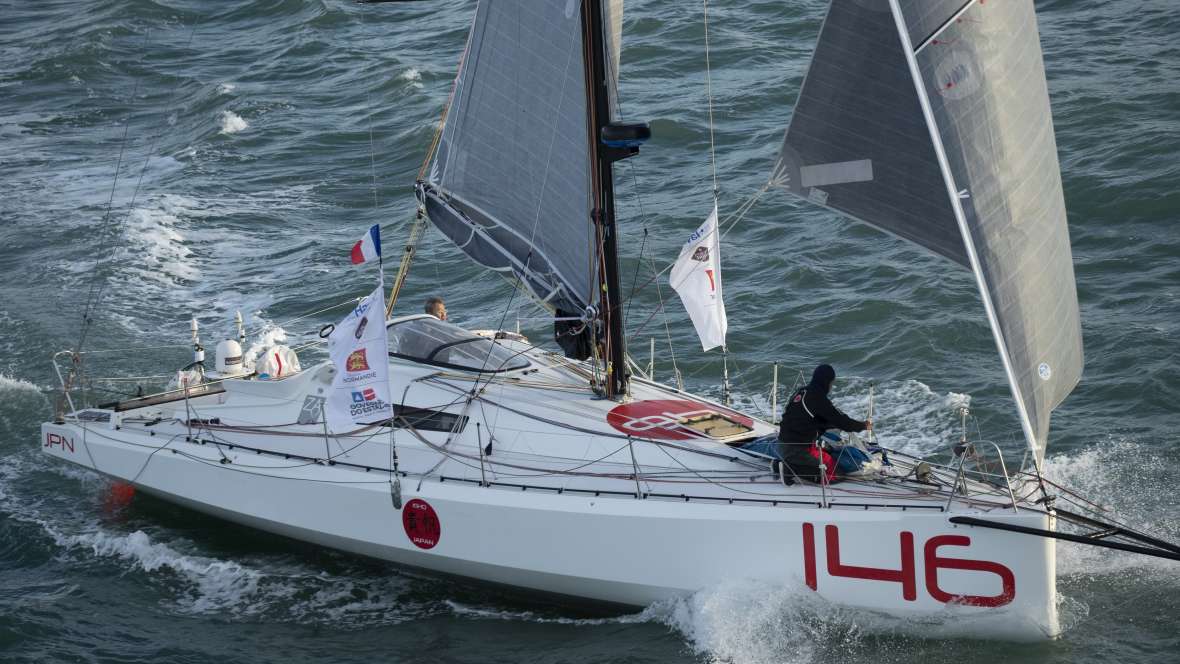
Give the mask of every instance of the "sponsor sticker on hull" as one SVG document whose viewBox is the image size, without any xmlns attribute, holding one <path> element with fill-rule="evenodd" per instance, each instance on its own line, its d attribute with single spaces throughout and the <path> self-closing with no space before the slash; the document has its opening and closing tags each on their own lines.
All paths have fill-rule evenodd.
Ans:
<svg viewBox="0 0 1180 664">
<path fill-rule="evenodd" d="M 419 499 L 412 499 L 405 504 L 402 510 L 403 526 L 407 536 L 414 545 L 423 549 L 430 549 L 436 547 L 441 535 L 441 525 L 436 512 L 426 501 Z"/>
<path fill-rule="evenodd" d="M 810 522 L 802 525 L 804 581 L 809 588 L 816 590 L 829 581 L 852 579 L 883 584 L 897 584 L 902 601 L 913 602 L 919 599 L 919 587 L 931 598 L 942 603 L 991 608 L 1001 607 L 1013 602 L 1017 594 L 1016 576 L 1009 567 L 994 561 L 945 556 L 940 550 L 946 547 L 971 547 L 971 538 L 963 535 L 937 535 L 920 542 L 911 531 L 900 531 L 898 539 L 901 565 L 897 568 L 855 565 L 845 562 L 841 554 L 839 526 L 830 524 L 823 526 L 823 539 L 826 565 L 817 564 L 817 527 Z M 992 595 L 947 590 L 940 579 L 940 572 L 946 570 L 974 573 L 966 577 L 957 577 L 960 584 L 967 584 L 974 588 L 999 589 Z M 920 576 L 917 570 L 920 561 L 924 573 Z M 874 552 L 874 558 L 881 552 Z"/>
</svg>

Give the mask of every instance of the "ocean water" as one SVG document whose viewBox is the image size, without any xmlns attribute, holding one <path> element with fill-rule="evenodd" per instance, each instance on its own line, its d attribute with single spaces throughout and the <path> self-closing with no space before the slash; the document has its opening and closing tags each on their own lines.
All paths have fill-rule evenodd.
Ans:
<svg viewBox="0 0 1180 664">
<path fill-rule="evenodd" d="M 1062 638 L 1035 646 L 945 638 L 938 624 L 903 624 L 829 605 L 794 588 L 735 583 L 629 615 L 588 615 L 574 608 L 538 605 L 471 585 L 404 573 L 391 566 L 270 537 L 138 495 L 126 506 L 112 504 L 105 480 L 42 457 L 36 427 L 53 413 L 56 379 L 50 355 L 77 342 L 83 304 L 96 282 L 106 286 L 87 344 L 94 375 L 164 376 L 187 362 L 188 317 L 198 316 L 208 341 L 230 333 L 233 311 L 242 310 L 253 337 L 303 343 L 340 312 L 326 309 L 368 291 L 372 275 L 347 265 L 343 254 L 370 224 L 382 223 L 388 247 L 400 244 L 415 210 L 411 189 L 451 86 L 475 3 L 458 1 L 359 5 L 343 0 L 198 3 L 176 0 L 0 1 L 0 662 L 498 661 L 547 662 L 1034 662 L 1180 662 L 1180 565 L 1059 543 Z M 1167 0 L 1058 0 L 1037 2 L 1069 215 L 1087 356 L 1084 380 L 1055 415 L 1048 472 L 1163 537 L 1180 540 L 1175 494 L 1180 452 L 1180 12 Z M 878 396 L 876 421 L 886 444 L 925 454 L 942 455 L 957 432 L 956 408 L 969 404 L 981 434 L 1020 458 L 1019 427 L 970 276 L 904 243 L 776 194 L 767 194 L 725 237 L 723 253 L 734 387 L 745 408 L 766 412 L 772 363 L 781 362 L 786 382 L 823 360 L 840 371 L 839 403 L 863 413 L 870 383 Z M 709 211 L 711 185 L 701 5 L 633 0 L 624 23 L 622 106 L 627 118 L 651 121 L 655 138 L 617 176 L 626 287 L 647 282 Z M 709 17 L 721 213 L 731 212 L 766 181 L 826 7 L 822 1 L 714 0 Z M 453 321 L 474 327 L 520 324 L 534 339 L 547 337 L 536 310 L 428 231 L 398 311 L 412 311 L 430 293 L 445 296 Z M 720 356 L 701 353 L 686 317 L 665 283 L 636 291 L 628 318 L 634 354 L 644 360 L 649 338 L 657 339 L 657 377 L 672 380 L 672 353 L 691 390 L 719 395 Z M 112 232 L 101 232 L 109 205 Z"/>
</svg>

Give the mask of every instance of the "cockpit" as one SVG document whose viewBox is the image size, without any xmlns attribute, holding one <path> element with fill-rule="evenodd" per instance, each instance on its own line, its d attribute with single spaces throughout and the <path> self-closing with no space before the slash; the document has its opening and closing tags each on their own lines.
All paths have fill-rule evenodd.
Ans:
<svg viewBox="0 0 1180 664">
<path fill-rule="evenodd" d="M 429 315 L 420 315 L 393 320 L 387 323 L 391 355 L 413 361 L 461 370 L 492 373 L 522 369 L 530 365 L 529 361 L 518 352 L 507 348 L 491 339 L 473 333 Z"/>
</svg>

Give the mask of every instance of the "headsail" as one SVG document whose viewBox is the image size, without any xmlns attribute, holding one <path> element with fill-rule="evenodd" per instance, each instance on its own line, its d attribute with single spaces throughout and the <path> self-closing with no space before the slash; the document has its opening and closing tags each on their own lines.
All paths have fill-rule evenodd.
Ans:
<svg viewBox="0 0 1180 664">
<path fill-rule="evenodd" d="M 835 0 L 831 5 L 782 148 L 773 180 L 793 193 L 890 232 L 967 266 L 968 260 L 950 203 L 944 194 L 943 180 L 886 0 Z"/>
<path fill-rule="evenodd" d="M 905 238 L 971 268 L 976 274 L 1031 449 L 1043 458 L 1051 412 L 1080 380 L 1083 362 L 1079 314 L 1059 167 L 1034 10 L 1031 0 L 988 2 L 935 0 L 833 0 L 775 174 L 775 180 L 796 193 Z"/>
<path fill-rule="evenodd" d="M 581 312 L 589 304 L 597 286 L 594 253 L 595 233 L 591 218 L 589 134 L 581 17 L 578 2 L 531 2 L 524 0 L 485 0 L 479 3 L 453 98 L 435 157 L 422 193 L 430 220 L 450 239 L 476 261 L 492 269 L 513 273 L 541 300 L 568 312 Z"/>
</svg>

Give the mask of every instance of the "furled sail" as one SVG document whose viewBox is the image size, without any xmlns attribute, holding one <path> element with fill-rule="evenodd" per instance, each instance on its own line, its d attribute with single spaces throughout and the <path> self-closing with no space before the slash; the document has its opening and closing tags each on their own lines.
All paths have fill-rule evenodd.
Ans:
<svg viewBox="0 0 1180 664">
<path fill-rule="evenodd" d="M 793 192 L 912 241 L 974 270 L 1031 448 L 1042 458 L 1051 412 L 1079 382 L 1083 364 L 1080 322 L 1060 173 L 1034 9 L 1031 0 L 968 1 L 954 0 L 833 0 L 772 180 Z"/>
<path fill-rule="evenodd" d="M 484 0 L 479 3 L 450 108 L 429 175 L 420 193 L 432 223 L 473 259 L 489 268 L 514 274 L 539 300 L 566 312 L 583 312 L 596 290 L 595 232 L 591 217 L 589 133 L 580 3 L 518 0 Z"/>
</svg>

